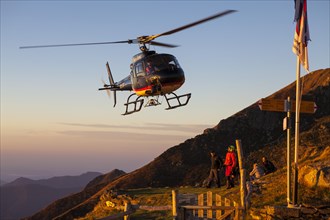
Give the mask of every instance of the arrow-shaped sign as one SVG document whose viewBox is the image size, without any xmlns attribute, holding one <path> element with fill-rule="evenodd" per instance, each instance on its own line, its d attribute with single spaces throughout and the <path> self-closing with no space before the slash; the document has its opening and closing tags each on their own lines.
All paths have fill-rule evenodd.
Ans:
<svg viewBox="0 0 330 220">
<path fill-rule="evenodd" d="M 258 103 L 260 110 L 265 111 L 288 112 L 287 111 L 285 104 L 285 101 L 287 100 L 277 99 L 270 99 L 264 98 L 260 100 L 259 101 Z M 315 102 L 311 101 L 301 101 L 300 110 L 301 113 L 315 113 L 317 109 Z M 295 112 L 295 100 L 291 101 L 291 107 L 290 112 Z"/>
</svg>

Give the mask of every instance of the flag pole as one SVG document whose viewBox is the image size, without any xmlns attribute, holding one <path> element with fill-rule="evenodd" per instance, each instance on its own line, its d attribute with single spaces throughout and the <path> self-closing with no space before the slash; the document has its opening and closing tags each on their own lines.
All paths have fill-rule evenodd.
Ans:
<svg viewBox="0 0 330 220">
<path fill-rule="evenodd" d="M 297 207 L 298 189 L 298 152 L 300 143 L 299 136 L 299 129 L 301 97 L 300 69 L 302 63 L 305 70 L 309 72 L 308 58 L 307 45 L 308 41 L 310 41 L 309 31 L 307 19 L 307 0 L 295 0 L 295 17 L 294 21 L 298 22 L 296 23 L 296 29 L 294 37 L 294 42 L 292 50 L 297 55 L 296 70 L 296 95 L 295 132 L 295 145 L 294 154 L 293 189 L 293 206 Z"/>
<path fill-rule="evenodd" d="M 294 173 L 293 192 L 293 205 L 297 207 L 298 187 L 298 151 L 300 142 L 299 137 L 300 109 L 301 94 L 300 83 L 300 60 L 298 56 L 297 55 L 296 78 L 296 104 L 295 108 L 296 112 L 295 117 L 295 140 L 294 159 Z"/>
<path fill-rule="evenodd" d="M 290 142 L 291 128 L 291 113 L 290 113 L 292 109 L 290 98 L 290 96 L 288 96 L 287 101 L 287 123 L 286 121 L 287 127 L 286 125 L 287 133 L 287 199 L 288 206 L 289 208 L 292 203 L 292 162 Z"/>
</svg>

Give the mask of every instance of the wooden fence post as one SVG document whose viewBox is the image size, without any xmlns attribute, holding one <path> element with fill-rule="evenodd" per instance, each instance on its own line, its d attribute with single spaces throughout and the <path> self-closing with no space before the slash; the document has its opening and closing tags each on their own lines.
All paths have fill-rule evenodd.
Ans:
<svg viewBox="0 0 330 220">
<path fill-rule="evenodd" d="M 204 204 L 204 196 L 203 194 L 199 194 L 198 197 L 198 204 L 199 206 L 203 206 Z M 199 218 L 203 218 L 204 216 L 204 210 L 202 209 L 198 209 L 198 216 Z"/>
<path fill-rule="evenodd" d="M 230 200 L 226 198 L 225 199 L 225 206 L 231 206 L 231 200 Z M 228 214 L 229 211 L 231 214 L 231 211 L 227 210 L 226 209 L 224 213 L 225 215 Z"/>
<path fill-rule="evenodd" d="M 246 207 L 246 198 L 245 200 L 246 192 L 246 170 L 244 169 L 243 152 L 242 146 L 241 144 L 241 140 L 236 140 L 237 151 L 239 164 L 240 174 L 240 189 L 241 205 L 244 209 L 245 211 Z"/>
<path fill-rule="evenodd" d="M 239 209 L 239 205 L 235 202 L 234 201 L 235 210 L 235 214 L 234 218 L 235 220 L 239 220 L 240 213 L 238 212 L 240 212 Z"/>
<path fill-rule="evenodd" d="M 130 208 L 130 207 L 129 203 L 125 202 L 124 211 L 124 212 L 128 212 Z M 130 216 L 129 215 L 125 215 L 124 218 L 124 220 L 129 220 L 130 218 Z"/>
<path fill-rule="evenodd" d="M 172 190 L 172 210 L 173 220 L 176 220 L 178 215 L 178 190 Z"/>
<path fill-rule="evenodd" d="M 217 194 L 216 195 L 216 206 L 222 206 L 221 196 Z M 222 214 L 222 210 L 216 210 L 216 219 L 220 219 L 220 218 Z"/>
<path fill-rule="evenodd" d="M 207 206 L 212 206 L 213 204 L 212 192 L 210 191 L 208 191 L 207 194 Z M 214 210 L 211 209 L 207 210 L 207 218 L 213 218 L 213 211 Z"/>
</svg>

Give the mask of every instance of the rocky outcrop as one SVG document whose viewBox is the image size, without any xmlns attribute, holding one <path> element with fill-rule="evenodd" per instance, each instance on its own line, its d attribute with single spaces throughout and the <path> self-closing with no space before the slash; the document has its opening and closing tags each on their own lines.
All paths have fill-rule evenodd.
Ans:
<svg viewBox="0 0 330 220">
<path fill-rule="evenodd" d="M 299 169 L 299 182 L 308 186 L 309 187 L 323 187 L 330 188 L 330 166 L 321 167 L 317 167 L 309 165 L 307 165 Z"/>
<path fill-rule="evenodd" d="M 301 206 L 297 207 L 289 208 L 286 206 L 266 206 L 265 208 L 261 209 L 250 209 L 248 215 L 253 219 L 257 219 L 278 220 L 282 219 L 301 220 L 308 220 L 325 219 L 329 219 L 330 217 L 330 206 L 313 207 L 311 206 Z"/>
</svg>

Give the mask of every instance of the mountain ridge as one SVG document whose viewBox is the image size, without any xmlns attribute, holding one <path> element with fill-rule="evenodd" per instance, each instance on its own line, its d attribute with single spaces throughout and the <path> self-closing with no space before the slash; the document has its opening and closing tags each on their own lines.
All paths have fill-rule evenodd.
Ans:
<svg viewBox="0 0 330 220">
<path fill-rule="evenodd" d="M 228 145 L 234 145 L 236 139 L 241 139 L 247 167 L 252 163 L 252 159 L 260 159 L 261 155 L 259 152 L 263 152 L 269 159 L 274 161 L 278 167 L 286 166 L 283 148 L 286 143 L 285 133 L 282 129 L 282 120 L 287 114 L 283 112 L 271 112 L 261 111 L 258 106 L 258 100 L 256 102 L 231 116 L 226 119 L 221 120 L 217 125 L 212 128 L 205 129 L 203 133 L 187 140 L 184 142 L 170 148 L 157 157 L 152 161 L 144 166 L 128 174 L 123 175 L 111 182 L 82 202 L 73 206 L 67 206 L 66 212 L 60 211 L 56 212 L 57 207 L 55 203 L 27 219 L 45 219 L 49 218 L 70 219 L 81 217 L 92 210 L 99 200 L 100 196 L 109 189 L 128 189 L 150 187 L 173 187 L 191 185 L 193 186 L 198 185 L 208 176 L 209 166 L 209 151 L 214 150 L 223 158 L 227 149 Z M 330 137 L 329 132 L 330 123 L 326 119 L 330 114 L 330 68 L 315 71 L 302 77 L 302 82 L 304 82 L 303 93 L 303 99 L 313 100 L 317 104 L 318 108 L 315 114 L 301 114 L 300 121 L 300 128 L 301 134 L 307 134 L 301 140 L 301 145 L 304 146 L 309 144 L 320 145 L 328 145 Z M 286 99 L 289 95 L 293 101 L 295 92 L 295 81 L 282 89 L 268 96 L 268 98 L 277 98 Z M 309 140 L 309 136 L 313 138 L 313 134 L 308 136 L 309 129 L 314 129 L 317 133 L 322 128 L 325 132 L 323 138 Z M 281 154 L 277 155 L 272 153 L 273 148 L 278 150 Z M 63 200 L 70 200 L 69 196 Z"/>
<path fill-rule="evenodd" d="M 67 196 L 73 193 L 78 192 L 84 188 L 86 184 L 96 177 L 101 175 L 103 173 L 95 172 L 89 172 L 76 176 L 63 176 L 48 178 L 49 179 L 34 180 L 27 178 L 21 177 L 9 183 L 5 184 L 0 187 L 1 198 L 0 209 L 0 219 L 18 219 L 32 214 L 59 198 Z"/>
<path fill-rule="evenodd" d="M 7 182 L 2 180 L 0 180 L 0 186 L 2 186 L 6 184 L 7 184 Z"/>
<path fill-rule="evenodd" d="M 59 212 L 64 214 L 68 211 L 68 207 L 72 208 L 76 208 L 90 198 L 95 194 L 100 191 L 105 187 L 111 182 L 116 179 L 126 175 L 125 171 L 115 169 L 110 172 L 97 177 L 96 177 L 88 183 L 82 191 L 73 194 L 69 197 L 58 199 L 48 206 L 43 209 L 38 213 L 34 214 L 32 218 L 37 219 L 52 219 L 57 217 Z M 48 213 L 46 217 L 41 214 L 44 212 Z M 51 207 L 57 207 L 55 209 Z M 28 218 L 23 219 L 29 219 Z"/>
<path fill-rule="evenodd" d="M 5 186 L 17 186 L 30 184 L 34 184 L 52 187 L 57 188 L 68 188 L 80 186 L 80 187 L 84 187 L 89 181 L 97 176 L 99 176 L 103 174 L 99 172 L 89 172 L 91 171 L 84 173 L 77 176 L 70 175 L 62 176 L 57 176 L 49 178 L 36 180 L 24 177 L 20 177 L 11 182 L 4 185 Z"/>
</svg>

